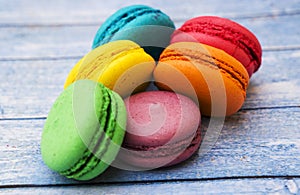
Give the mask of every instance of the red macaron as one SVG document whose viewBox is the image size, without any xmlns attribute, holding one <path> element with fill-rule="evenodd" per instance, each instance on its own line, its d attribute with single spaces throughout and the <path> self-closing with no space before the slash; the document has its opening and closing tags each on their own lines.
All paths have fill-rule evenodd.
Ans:
<svg viewBox="0 0 300 195">
<path fill-rule="evenodd" d="M 173 34 L 171 39 L 171 43 L 180 42 L 198 42 L 215 47 L 224 51 L 238 60 L 247 70 L 249 77 L 258 70 L 261 64 L 262 53 L 262 49 L 260 44 L 258 40 L 254 34 L 245 27 L 231 20 L 225 18 L 214 16 L 202 16 L 191 19 L 187 21 L 177 30 Z"/>
</svg>

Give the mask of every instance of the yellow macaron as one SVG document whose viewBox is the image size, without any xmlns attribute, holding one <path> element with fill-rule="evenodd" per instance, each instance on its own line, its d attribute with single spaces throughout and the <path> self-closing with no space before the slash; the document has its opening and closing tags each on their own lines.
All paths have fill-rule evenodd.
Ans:
<svg viewBox="0 0 300 195">
<path fill-rule="evenodd" d="M 120 40 L 118 41 L 110 42 L 94 49 L 87 54 L 73 67 L 68 76 L 65 83 L 64 88 L 67 88 L 69 85 L 77 80 L 86 79 L 97 81 L 104 84 L 107 87 L 118 93 L 124 98 L 136 91 L 143 90 L 152 78 L 152 74 L 155 66 L 155 60 L 148 54 L 137 44 L 128 40 Z"/>
</svg>

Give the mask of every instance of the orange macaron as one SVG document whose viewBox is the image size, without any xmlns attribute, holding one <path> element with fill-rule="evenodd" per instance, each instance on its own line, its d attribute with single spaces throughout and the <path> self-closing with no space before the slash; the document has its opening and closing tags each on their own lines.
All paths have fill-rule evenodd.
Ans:
<svg viewBox="0 0 300 195">
<path fill-rule="evenodd" d="M 180 42 L 169 45 L 163 52 L 160 57 L 159 62 L 154 71 L 154 79 L 158 88 L 165 90 L 169 90 L 189 96 L 199 103 L 202 114 L 208 116 L 227 116 L 236 113 L 242 106 L 246 97 L 246 92 L 249 82 L 249 77 L 246 69 L 240 62 L 222 50 L 214 47 L 199 43 L 189 42 Z"/>
</svg>

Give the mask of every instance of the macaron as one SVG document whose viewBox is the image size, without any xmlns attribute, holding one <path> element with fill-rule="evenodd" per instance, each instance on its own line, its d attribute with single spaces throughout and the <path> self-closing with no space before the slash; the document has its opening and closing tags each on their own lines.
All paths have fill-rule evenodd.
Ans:
<svg viewBox="0 0 300 195">
<path fill-rule="evenodd" d="M 176 30 L 172 36 L 171 43 L 180 42 L 188 42 L 186 41 L 198 42 L 212 46 L 223 50 L 227 53 L 235 58 L 245 66 L 250 78 L 252 74 L 258 70 L 261 64 L 262 59 L 262 49 L 260 44 L 257 38 L 250 30 L 236 22 L 225 18 L 214 16 L 202 16 L 200 17 L 193 18 L 187 21 L 177 30 Z"/>
<path fill-rule="evenodd" d="M 144 90 L 147 85 L 152 78 L 153 71 L 156 64 L 153 58 L 143 50 L 140 46 L 133 42 L 128 40 L 120 40 L 107 43 L 92 50 L 81 59 L 79 61 L 71 70 L 66 80 L 64 87 L 67 87 L 76 80 L 87 79 L 103 83 L 105 86 L 121 95 L 124 98 L 130 95 L 131 93 Z"/>
<path fill-rule="evenodd" d="M 159 62 L 154 71 L 154 79 L 158 87 L 163 90 L 168 90 L 183 94 L 198 101 L 200 106 L 201 114 L 207 116 L 219 116 L 221 117 L 231 115 L 238 111 L 244 103 L 246 96 L 246 92 L 249 82 L 249 76 L 244 66 L 237 60 L 227 53 L 220 49 L 203 44 L 192 42 L 179 42 L 169 45 L 163 52 L 160 58 Z"/>
<path fill-rule="evenodd" d="M 157 60 L 160 54 L 165 47 L 169 44 L 171 35 L 175 29 L 174 23 L 166 14 L 159 10 L 148 6 L 142 5 L 134 5 L 122 8 L 109 17 L 100 27 L 97 32 L 95 36 L 93 41 L 92 48 L 95 48 L 101 45 L 111 41 L 120 40 L 131 40 L 142 46 L 153 58 Z"/>
<path fill-rule="evenodd" d="M 81 80 L 74 83 L 61 93 L 53 105 L 46 120 L 42 134 L 41 145 L 41 152 L 44 163 L 51 169 L 68 178 L 72 178 L 78 180 L 89 180 L 95 178 L 107 169 L 117 155 L 124 138 L 126 123 L 126 109 L 123 101 L 119 95 L 99 83 L 89 80 Z"/>
<path fill-rule="evenodd" d="M 148 91 L 136 94 L 125 99 L 125 103 L 127 112 L 127 128 L 122 150 L 121 150 L 116 160 L 122 162 L 123 167 L 126 163 L 128 165 L 127 169 L 134 170 L 153 169 L 177 164 L 187 159 L 195 153 L 199 147 L 201 140 L 201 131 L 200 124 L 201 118 L 198 106 L 189 98 L 182 95 L 166 91 Z"/>
</svg>

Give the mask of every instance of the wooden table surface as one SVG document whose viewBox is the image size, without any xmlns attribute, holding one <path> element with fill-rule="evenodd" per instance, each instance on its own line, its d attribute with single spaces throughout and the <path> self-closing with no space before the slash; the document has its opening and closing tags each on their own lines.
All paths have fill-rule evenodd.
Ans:
<svg viewBox="0 0 300 195">
<path fill-rule="evenodd" d="M 0 193 L 24 194 L 60 194 L 64 193 L 77 194 L 205 194 L 213 193 L 228 194 L 263 194 L 267 193 L 282 194 L 300 194 L 300 47 L 300 0 L 277 1 L 265 0 L 246 1 L 242 0 L 192 0 L 188 1 L 174 0 L 157 1 L 145 0 L 120 1 L 80 0 L 67 1 L 55 0 L 50 1 L 40 0 L 0 0 Z M 246 101 L 238 113 L 226 119 L 217 141 L 207 153 L 203 154 L 199 152 L 186 162 L 173 167 L 141 172 L 121 170 L 112 167 L 96 179 L 88 182 L 79 182 L 67 179 L 48 169 L 42 162 L 40 151 L 40 140 L 45 119 L 53 103 L 62 90 L 65 79 L 69 71 L 77 61 L 90 50 L 93 38 L 98 28 L 105 19 L 121 7 L 132 4 L 145 4 L 160 9 L 169 15 L 178 27 L 187 19 L 202 15 L 216 15 L 233 19 L 250 29 L 259 39 L 263 48 L 263 60 L 261 69 L 251 79 Z"/>
</svg>

